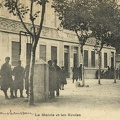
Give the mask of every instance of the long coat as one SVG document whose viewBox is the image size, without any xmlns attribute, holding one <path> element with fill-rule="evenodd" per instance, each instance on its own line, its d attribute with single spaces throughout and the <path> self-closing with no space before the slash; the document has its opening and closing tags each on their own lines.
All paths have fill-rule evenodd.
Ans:
<svg viewBox="0 0 120 120">
<path fill-rule="evenodd" d="M 14 87 L 15 91 L 17 89 L 22 89 L 23 91 L 23 84 L 24 72 L 24 68 L 21 66 L 16 66 L 13 70 L 13 75 L 15 76 L 14 81 Z"/>
<path fill-rule="evenodd" d="M 73 71 L 73 79 L 78 79 L 78 68 L 74 67 L 72 71 Z"/>
<path fill-rule="evenodd" d="M 78 72 L 79 78 L 83 79 L 82 78 L 82 67 L 81 65 L 78 69 Z"/>
<path fill-rule="evenodd" d="M 61 68 L 57 65 L 54 66 L 56 70 L 56 80 L 58 89 L 59 89 L 60 77 L 61 79 L 60 75 L 61 77 Z"/>
<path fill-rule="evenodd" d="M 12 72 L 11 65 L 7 64 L 8 63 L 4 63 L 1 67 L 1 71 L 0 72 L 2 81 L 1 84 L 1 90 L 7 90 L 10 86 L 11 88 L 13 83 L 12 76 Z"/>
<path fill-rule="evenodd" d="M 66 75 L 66 71 L 62 69 L 60 73 L 61 73 L 60 76 L 61 76 L 60 81 L 61 84 L 67 84 Z"/>
<path fill-rule="evenodd" d="M 52 91 L 56 90 L 57 88 L 56 74 L 56 70 L 53 66 L 49 66 L 49 90 Z"/>
</svg>

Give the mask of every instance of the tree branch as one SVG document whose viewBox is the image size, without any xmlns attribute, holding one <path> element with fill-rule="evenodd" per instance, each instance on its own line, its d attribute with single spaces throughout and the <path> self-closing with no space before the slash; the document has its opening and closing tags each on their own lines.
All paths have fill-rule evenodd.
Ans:
<svg viewBox="0 0 120 120">
<path fill-rule="evenodd" d="M 75 32 L 79 40 L 80 48 L 80 50 L 83 57 L 83 44 L 81 44 L 80 39 L 80 37 L 76 29 Z"/>
<path fill-rule="evenodd" d="M 42 0 L 42 11 L 41 18 L 39 26 L 39 28 L 38 32 L 37 37 L 39 37 L 42 29 L 44 18 L 45 11 L 46 5 L 46 0 Z M 39 39 L 38 38 L 38 40 L 39 40 Z"/>
<path fill-rule="evenodd" d="M 33 25 L 32 29 L 33 27 L 33 34 L 36 35 L 35 26 L 33 16 L 33 0 L 31 0 L 30 11 L 30 19 L 32 23 L 32 27 Z"/>
<path fill-rule="evenodd" d="M 100 53 L 103 47 L 104 43 L 102 42 L 100 46 L 100 49 L 99 51 Z"/>
<path fill-rule="evenodd" d="M 20 12 L 17 5 L 18 4 L 18 0 L 16 0 L 16 9 L 18 13 L 18 16 L 22 24 L 27 32 L 32 36 L 32 34 L 27 27 L 24 22 L 20 14 Z"/>
<path fill-rule="evenodd" d="M 78 33 L 76 29 L 75 32 L 78 38 L 79 39 L 80 39 L 80 35 L 79 37 Z M 79 41 L 80 41 L 81 40 L 79 40 Z"/>
</svg>

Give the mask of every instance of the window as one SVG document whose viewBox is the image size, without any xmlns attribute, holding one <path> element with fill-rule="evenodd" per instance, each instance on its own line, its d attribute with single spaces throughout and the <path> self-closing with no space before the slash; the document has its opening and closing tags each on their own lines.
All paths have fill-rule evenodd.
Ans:
<svg viewBox="0 0 120 120">
<path fill-rule="evenodd" d="M 107 68 L 107 53 L 104 53 L 104 68 Z"/>
<path fill-rule="evenodd" d="M 74 67 L 77 67 L 78 59 L 77 54 L 74 53 L 74 59 L 73 63 Z"/>
<path fill-rule="evenodd" d="M 64 46 L 64 65 L 67 77 L 69 77 L 69 46 Z"/>
<path fill-rule="evenodd" d="M 91 67 L 95 67 L 95 52 L 93 51 L 91 51 Z"/>
<path fill-rule="evenodd" d="M 20 60 L 20 54 L 19 56 L 20 52 L 20 43 L 18 42 L 12 42 L 12 65 L 15 66 L 17 65 L 18 60 Z"/>
<path fill-rule="evenodd" d="M 84 66 L 87 67 L 88 67 L 88 51 L 86 50 L 84 50 Z"/>
<path fill-rule="evenodd" d="M 40 45 L 39 50 L 39 54 L 40 52 L 39 57 L 39 58 L 45 61 L 46 61 L 46 45 Z"/>
<path fill-rule="evenodd" d="M 57 47 L 53 46 L 51 46 L 51 60 L 53 60 L 57 59 Z"/>
</svg>

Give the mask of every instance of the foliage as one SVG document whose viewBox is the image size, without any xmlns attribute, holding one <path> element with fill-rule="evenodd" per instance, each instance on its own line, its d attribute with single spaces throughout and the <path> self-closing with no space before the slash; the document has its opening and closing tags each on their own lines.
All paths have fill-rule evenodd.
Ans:
<svg viewBox="0 0 120 120">
<path fill-rule="evenodd" d="M 91 22 L 91 28 L 93 36 L 97 39 L 97 44 L 100 44 L 101 45 L 100 52 L 104 44 L 109 45 L 115 46 L 114 45 L 113 43 L 115 43 L 114 40 L 116 39 L 118 32 L 120 28 L 120 10 L 118 9 L 119 5 L 114 1 L 107 0 L 103 0 L 99 1 L 99 0 L 98 1 L 96 4 L 96 8 L 95 6 L 92 10 L 92 16 L 93 18 Z"/>
<path fill-rule="evenodd" d="M 87 34 L 89 29 L 92 30 L 92 36 L 96 38 L 97 42 L 96 44 L 99 45 L 97 44 L 101 45 L 100 52 L 104 44 L 108 45 L 112 45 L 115 46 L 113 41 L 115 40 L 119 33 L 120 27 L 120 11 L 119 6 L 115 0 L 54 0 L 53 5 L 53 6 L 57 12 L 61 21 L 61 25 L 66 29 L 75 31 L 79 39 L 80 43 L 84 45 L 89 35 Z M 77 33 L 81 30 L 80 34 Z M 113 36 L 116 38 L 113 39 Z"/>
<path fill-rule="evenodd" d="M 72 0 L 54 0 L 52 8 L 53 7 L 54 7 L 56 12 L 58 13 L 59 17 L 60 21 L 61 19 L 61 24 L 63 27 L 64 28 L 70 30 L 75 31 L 76 35 L 77 34 L 79 41 L 82 46 L 84 45 L 86 41 L 89 36 L 88 36 L 87 32 L 89 29 L 89 24 L 91 20 L 91 11 L 90 9 L 93 3 L 91 1 L 87 0 L 74 0 L 76 1 Z"/>
</svg>

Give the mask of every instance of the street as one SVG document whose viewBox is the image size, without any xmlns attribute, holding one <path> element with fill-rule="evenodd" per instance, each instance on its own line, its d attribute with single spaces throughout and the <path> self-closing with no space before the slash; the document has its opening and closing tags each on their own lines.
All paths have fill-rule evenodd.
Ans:
<svg viewBox="0 0 120 120">
<path fill-rule="evenodd" d="M 5 100 L 2 91 L 0 91 L 0 120 L 8 120 L 10 117 L 16 120 L 17 119 L 22 120 L 26 119 L 31 120 L 62 120 L 60 119 L 69 120 L 120 120 L 120 80 L 117 80 L 117 83 L 113 83 L 113 80 L 101 80 L 102 85 L 98 85 L 98 80 L 86 79 L 85 84 L 90 86 L 88 87 L 76 87 L 76 83 L 72 83 L 72 79 L 68 79 L 67 81 L 67 85 L 65 85 L 65 90 L 60 90 L 60 96 L 55 98 L 56 99 L 50 99 L 44 102 L 34 104 L 36 105 L 34 106 L 28 106 L 28 102 L 24 102 L 25 98 L 19 98 L 15 99 Z"/>
</svg>

